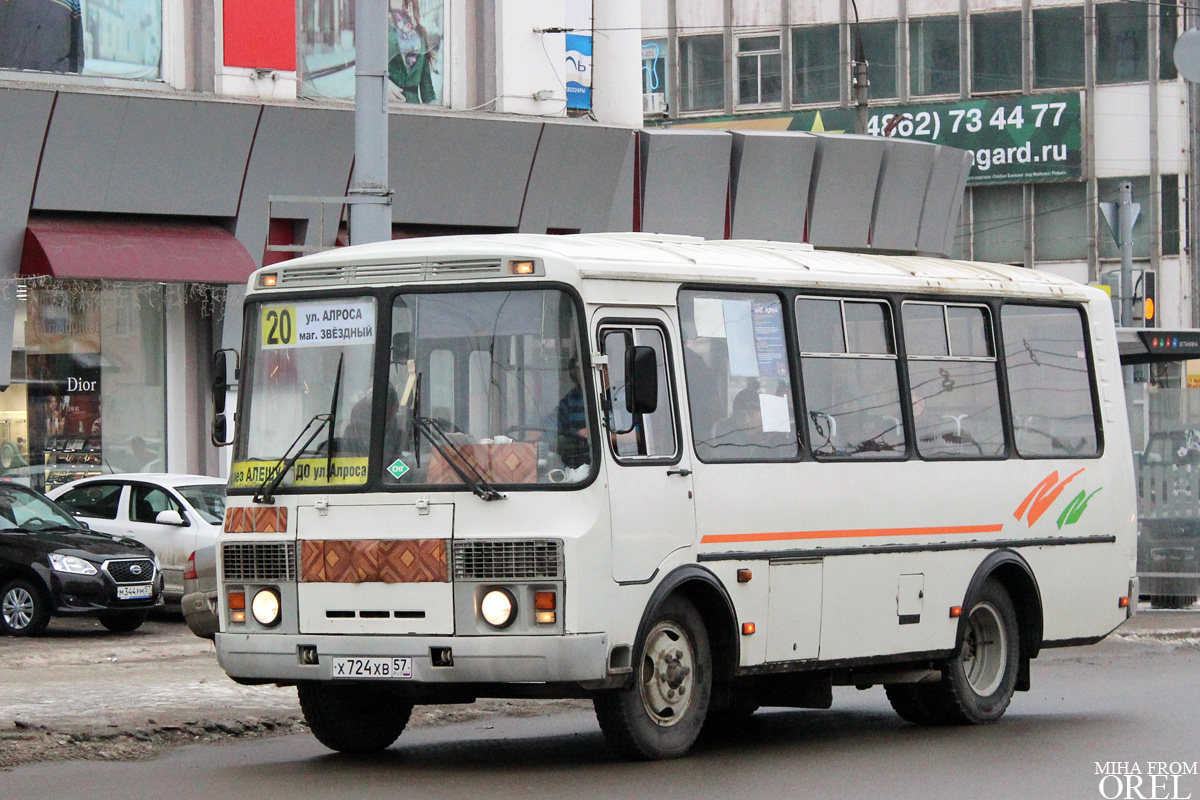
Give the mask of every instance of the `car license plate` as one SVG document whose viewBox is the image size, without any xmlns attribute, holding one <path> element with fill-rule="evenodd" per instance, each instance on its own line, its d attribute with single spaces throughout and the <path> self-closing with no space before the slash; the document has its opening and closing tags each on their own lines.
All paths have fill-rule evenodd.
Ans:
<svg viewBox="0 0 1200 800">
<path fill-rule="evenodd" d="M 152 585 L 125 586 L 117 586 L 117 599 L 121 600 L 142 599 L 149 599 L 152 595 Z"/>
<path fill-rule="evenodd" d="M 336 679 L 355 678 L 380 678 L 403 679 L 411 678 L 411 658 L 405 657 L 338 657 L 331 660 L 331 676 Z"/>
</svg>

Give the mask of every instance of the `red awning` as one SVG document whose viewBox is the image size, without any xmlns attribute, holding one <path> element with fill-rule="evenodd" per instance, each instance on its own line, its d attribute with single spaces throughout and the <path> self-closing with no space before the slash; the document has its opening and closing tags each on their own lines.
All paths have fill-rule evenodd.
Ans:
<svg viewBox="0 0 1200 800">
<path fill-rule="evenodd" d="M 60 279 L 96 279 L 227 284 L 244 283 L 256 266 L 248 251 L 231 233 L 214 223 L 190 220 L 86 218 L 30 218 L 27 225 L 21 267 L 22 276 L 50 275 Z"/>
</svg>

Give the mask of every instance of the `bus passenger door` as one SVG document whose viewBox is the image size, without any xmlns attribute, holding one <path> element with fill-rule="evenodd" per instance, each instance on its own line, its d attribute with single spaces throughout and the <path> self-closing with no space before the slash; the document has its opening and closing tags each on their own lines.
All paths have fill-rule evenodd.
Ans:
<svg viewBox="0 0 1200 800">
<path fill-rule="evenodd" d="M 642 310 L 637 321 L 630 321 L 628 309 L 610 312 L 625 319 L 604 318 L 603 311 L 597 337 L 601 353 L 607 357 L 607 369 L 601 371 L 600 390 L 607 443 L 605 447 L 610 502 L 613 578 L 621 583 L 649 580 L 667 554 L 694 543 L 695 525 L 690 458 L 682 443 L 667 318 L 661 313 Z M 648 347 L 654 351 L 657 376 L 657 400 L 653 412 L 629 413 L 627 402 L 630 388 L 626 383 L 626 355 L 632 347 Z"/>
</svg>

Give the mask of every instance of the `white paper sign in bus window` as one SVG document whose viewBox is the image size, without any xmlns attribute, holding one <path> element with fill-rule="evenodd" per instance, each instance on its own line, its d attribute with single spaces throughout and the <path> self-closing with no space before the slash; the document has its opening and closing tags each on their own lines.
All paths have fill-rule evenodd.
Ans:
<svg viewBox="0 0 1200 800">
<path fill-rule="evenodd" d="M 373 302 L 357 300 L 343 302 L 333 301 L 286 306 L 271 306 L 263 308 L 261 316 L 261 344 L 264 349 L 328 346 L 341 346 L 373 343 L 375 338 L 375 307 Z"/>
</svg>

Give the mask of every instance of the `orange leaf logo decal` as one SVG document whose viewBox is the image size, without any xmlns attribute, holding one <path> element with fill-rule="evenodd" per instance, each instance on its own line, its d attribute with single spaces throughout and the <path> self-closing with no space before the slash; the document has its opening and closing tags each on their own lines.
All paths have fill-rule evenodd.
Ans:
<svg viewBox="0 0 1200 800">
<path fill-rule="evenodd" d="M 1059 482 L 1059 474 L 1057 470 L 1051 473 L 1036 486 L 1024 499 L 1014 514 L 1019 521 L 1028 510 L 1027 522 L 1030 528 L 1055 501 L 1071 481 L 1085 470 L 1081 469 Z"/>
</svg>

